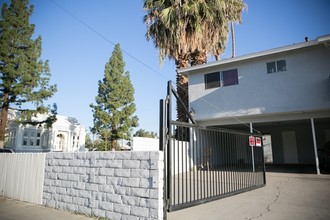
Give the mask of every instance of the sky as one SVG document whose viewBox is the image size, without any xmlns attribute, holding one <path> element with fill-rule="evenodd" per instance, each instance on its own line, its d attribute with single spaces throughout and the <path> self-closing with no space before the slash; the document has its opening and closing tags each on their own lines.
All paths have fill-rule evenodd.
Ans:
<svg viewBox="0 0 330 220">
<path fill-rule="evenodd" d="M 145 36 L 147 28 L 143 21 L 144 12 L 142 0 L 30 0 L 30 4 L 34 4 L 34 11 L 29 22 L 36 25 L 34 37 L 42 36 L 42 60 L 49 60 L 51 75 L 51 84 L 56 84 L 58 89 L 54 96 L 47 101 L 48 104 L 56 103 L 58 108 L 58 114 L 77 118 L 80 124 L 86 126 L 86 131 L 90 132 L 89 127 L 93 126 L 93 118 L 92 109 L 88 106 L 95 101 L 98 89 L 98 81 L 103 79 L 105 66 L 112 54 L 115 44 L 119 43 L 122 50 L 125 63 L 125 70 L 129 72 L 135 91 L 135 102 L 137 109 L 135 113 L 139 119 L 139 127 L 133 130 L 142 129 L 159 133 L 159 100 L 165 98 L 167 83 L 170 80 L 175 83 L 175 60 L 166 60 L 162 65 L 159 60 L 159 54 L 152 41 L 147 41 Z M 323 35 L 330 34 L 330 0 L 245 0 L 248 9 L 243 12 L 243 24 L 235 24 L 236 50 L 236 56 L 245 55 L 251 53 L 303 42 L 306 35 L 312 40 Z M 231 58 L 231 43 L 229 39 L 225 52 L 221 59 Z M 8 0 L 0 0 L 1 4 L 5 2 L 11 2 Z M 209 62 L 214 62 L 211 57 Z"/>
</svg>

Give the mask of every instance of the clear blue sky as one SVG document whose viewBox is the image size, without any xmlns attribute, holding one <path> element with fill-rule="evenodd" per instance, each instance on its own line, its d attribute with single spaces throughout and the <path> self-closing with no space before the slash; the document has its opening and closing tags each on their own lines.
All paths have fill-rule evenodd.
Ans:
<svg viewBox="0 0 330 220">
<path fill-rule="evenodd" d="M 126 70 L 130 72 L 132 83 L 135 89 L 135 101 L 137 108 L 136 114 L 139 118 L 139 128 L 158 133 L 159 107 L 159 100 L 165 97 L 167 80 L 175 81 L 175 65 L 173 60 L 166 60 L 162 67 L 158 58 L 158 52 L 152 41 L 147 41 L 145 37 L 146 26 L 143 22 L 144 13 L 142 0 L 29 0 L 35 7 L 30 22 L 36 25 L 35 35 L 42 35 L 42 60 L 50 60 L 52 82 L 58 86 L 58 91 L 48 102 L 58 104 L 58 114 L 74 117 L 89 130 L 93 123 L 93 117 L 89 103 L 94 103 L 98 87 L 98 81 L 103 79 L 105 63 L 109 60 L 116 43 L 120 43 L 126 65 Z M 312 40 L 321 35 L 330 34 L 330 0 L 246 0 L 249 9 L 243 13 L 243 23 L 235 25 L 236 43 L 236 56 L 302 42 L 307 35 Z M 226 50 L 221 59 L 231 57 L 231 47 L 229 41 Z"/>
</svg>

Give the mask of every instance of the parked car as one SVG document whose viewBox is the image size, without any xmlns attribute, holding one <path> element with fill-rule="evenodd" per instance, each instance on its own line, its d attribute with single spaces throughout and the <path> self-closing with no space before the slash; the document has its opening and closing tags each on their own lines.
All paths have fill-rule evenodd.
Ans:
<svg viewBox="0 0 330 220">
<path fill-rule="evenodd" d="M 6 148 L 0 148 L 0 153 L 14 153 L 14 151 L 10 149 Z"/>
<path fill-rule="evenodd" d="M 323 145 L 323 149 L 320 150 L 319 161 L 320 159 L 320 166 L 324 168 L 326 171 L 330 171 L 330 141 L 328 142 L 327 142 Z"/>
</svg>

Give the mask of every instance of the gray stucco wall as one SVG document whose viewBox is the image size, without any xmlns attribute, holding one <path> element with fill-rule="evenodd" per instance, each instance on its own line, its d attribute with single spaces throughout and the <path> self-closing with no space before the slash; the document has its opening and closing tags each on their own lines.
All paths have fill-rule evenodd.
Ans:
<svg viewBox="0 0 330 220">
<path fill-rule="evenodd" d="M 194 108 L 195 116 L 195 120 L 204 125 L 209 126 L 235 124 L 238 122 L 234 117 L 240 117 L 240 120 L 257 122 L 248 118 L 252 117 L 258 117 L 259 121 L 266 121 L 279 120 L 272 114 L 285 114 L 293 112 L 293 115 L 302 119 L 311 117 L 304 114 L 297 114 L 297 112 L 320 111 L 324 111 L 330 108 L 330 82 L 329 77 L 330 61 L 329 63 L 330 51 L 324 45 L 320 44 L 312 47 L 308 47 L 265 56 L 218 65 L 207 68 L 203 68 L 189 72 L 189 95 L 190 107 Z M 239 84 L 230 86 L 221 87 L 210 89 L 205 89 L 204 74 L 226 70 L 237 69 L 238 71 Z M 277 60 L 286 60 L 287 67 L 287 71 L 279 72 L 268 74 L 267 71 L 266 63 Z M 288 118 L 282 115 L 282 120 L 287 120 Z M 316 113 L 313 117 L 317 118 L 320 116 Z"/>
<path fill-rule="evenodd" d="M 46 157 L 45 176 L 43 194 L 43 204 L 49 207 L 56 208 L 98 217 L 106 217 L 113 220 L 120 219 L 162 219 L 163 217 L 163 154 L 159 152 L 89 152 L 85 153 L 48 153 Z"/>
</svg>

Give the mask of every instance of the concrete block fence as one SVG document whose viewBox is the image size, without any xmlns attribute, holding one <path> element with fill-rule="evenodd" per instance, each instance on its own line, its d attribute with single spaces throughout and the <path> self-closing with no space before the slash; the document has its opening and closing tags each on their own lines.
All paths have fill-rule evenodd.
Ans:
<svg viewBox="0 0 330 220">
<path fill-rule="evenodd" d="M 107 218 L 113 220 L 122 219 L 120 220 L 157 219 L 163 219 L 163 172 L 164 168 L 163 153 L 158 151 L 150 152 L 133 151 L 129 152 L 108 152 L 64 153 L 47 153 L 44 162 L 44 169 L 43 182 L 43 186 L 35 190 L 41 192 L 43 205 L 50 207 L 88 215 Z M 12 157 L 8 153 L 6 157 Z"/>
</svg>

